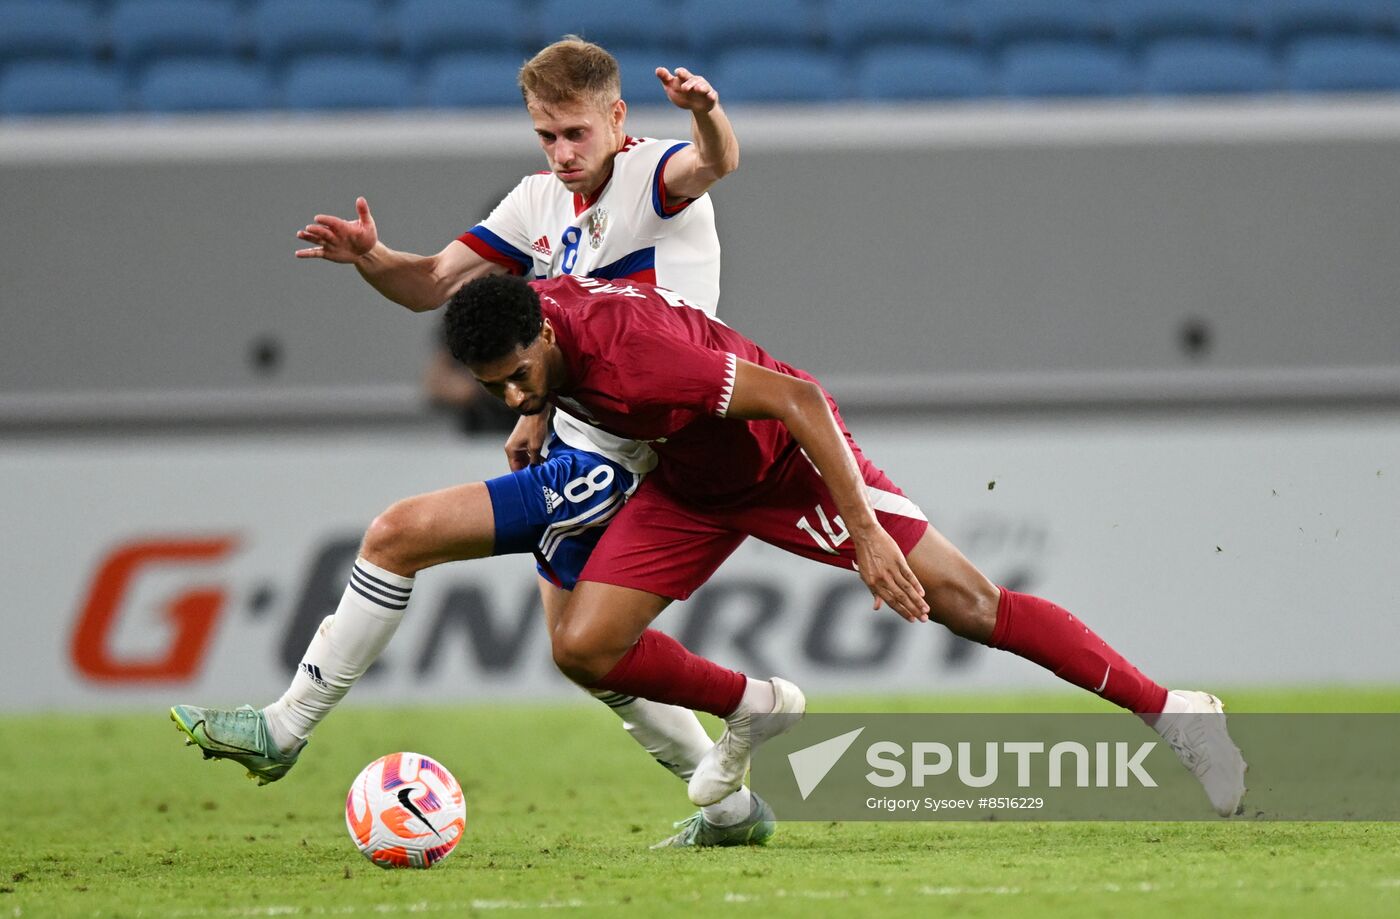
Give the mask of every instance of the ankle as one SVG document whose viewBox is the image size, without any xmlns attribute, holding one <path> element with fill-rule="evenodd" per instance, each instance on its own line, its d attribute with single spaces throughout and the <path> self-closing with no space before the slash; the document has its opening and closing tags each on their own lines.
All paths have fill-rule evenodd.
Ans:
<svg viewBox="0 0 1400 919">
<path fill-rule="evenodd" d="M 269 738 L 279 753 L 285 755 L 294 751 L 304 744 L 304 738 L 295 735 L 285 723 L 282 714 L 282 703 L 278 701 L 262 709 Z"/>
<path fill-rule="evenodd" d="M 776 698 L 775 691 L 771 682 L 764 680 L 756 680 L 752 678 L 746 678 L 746 684 L 739 705 L 733 714 L 741 715 L 770 714 L 776 706 Z"/>
</svg>

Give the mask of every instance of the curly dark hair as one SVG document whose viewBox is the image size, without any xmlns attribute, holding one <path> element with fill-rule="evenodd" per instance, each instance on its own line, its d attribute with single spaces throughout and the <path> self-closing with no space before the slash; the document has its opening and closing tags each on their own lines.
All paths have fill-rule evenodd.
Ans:
<svg viewBox="0 0 1400 919">
<path fill-rule="evenodd" d="M 538 295 L 523 279 L 509 275 L 480 277 L 463 286 L 452 297 L 447 307 L 444 322 L 446 345 L 457 360 L 468 365 L 490 362 L 505 356 L 518 347 L 525 347 L 535 341 L 543 327 Z"/>
</svg>

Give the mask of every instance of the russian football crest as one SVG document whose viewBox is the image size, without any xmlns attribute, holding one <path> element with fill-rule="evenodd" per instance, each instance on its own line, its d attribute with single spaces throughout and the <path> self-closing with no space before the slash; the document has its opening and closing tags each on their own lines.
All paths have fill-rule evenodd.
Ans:
<svg viewBox="0 0 1400 919">
<path fill-rule="evenodd" d="M 609 221 L 609 214 L 606 209 L 599 207 L 590 215 L 588 223 L 589 239 L 591 247 L 596 250 L 601 246 Z"/>
</svg>

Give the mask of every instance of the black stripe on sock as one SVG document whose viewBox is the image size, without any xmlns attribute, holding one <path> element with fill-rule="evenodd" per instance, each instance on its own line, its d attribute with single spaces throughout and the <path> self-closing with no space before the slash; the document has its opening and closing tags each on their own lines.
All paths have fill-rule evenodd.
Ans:
<svg viewBox="0 0 1400 919">
<path fill-rule="evenodd" d="M 373 576 L 363 570 L 357 564 L 352 567 L 353 572 L 358 574 L 364 579 L 387 590 L 401 594 L 406 598 L 411 592 L 411 587 L 407 588 L 391 584 Z"/>
<path fill-rule="evenodd" d="M 378 597 L 372 595 L 363 589 L 351 579 L 348 586 L 363 597 L 373 603 L 382 607 L 393 610 L 405 610 L 408 604 L 406 601 L 401 605 L 394 605 L 386 602 Z"/>
<path fill-rule="evenodd" d="M 406 604 L 410 598 L 408 594 L 400 595 L 394 594 L 379 588 L 365 581 L 358 571 L 352 570 L 350 581 L 351 585 L 357 585 L 365 591 L 369 591 L 382 597 L 386 600 L 393 602 L 402 602 Z"/>
<path fill-rule="evenodd" d="M 619 696 L 612 699 L 603 700 L 608 707 L 614 708 L 618 708 L 636 701 L 637 697 L 633 696 Z"/>
</svg>

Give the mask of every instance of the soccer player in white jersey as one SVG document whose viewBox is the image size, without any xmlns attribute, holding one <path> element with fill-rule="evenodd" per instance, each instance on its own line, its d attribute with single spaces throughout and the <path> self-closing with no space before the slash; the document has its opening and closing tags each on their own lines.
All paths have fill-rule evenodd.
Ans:
<svg viewBox="0 0 1400 919">
<path fill-rule="evenodd" d="M 691 141 L 643 139 L 628 136 L 616 62 L 603 48 L 571 36 L 540 51 L 520 71 L 522 93 L 550 170 L 524 178 L 483 220 L 431 257 L 396 251 L 380 242 L 368 203 L 358 198 L 356 221 L 321 215 L 296 235 L 311 245 L 296 256 L 352 264 L 383 296 L 416 312 L 437 309 L 464 283 L 484 275 L 508 273 L 534 278 L 568 275 L 664 283 L 713 315 L 719 292 L 719 246 L 708 188 L 738 166 L 738 141 L 713 89 L 705 78 L 682 68 L 655 71 L 669 101 L 692 114 Z M 506 444 L 511 474 L 400 501 L 372 522 L 337 612 L 321 623 L 286 694 L 265 709 L 218 710 L 178 704 L 171 716 L 207 757 L 234 759 L 262 784 L 279 779 L 292 767 L 307 737 L 386 646 L 406 610 L 415 572 L 436 563 L 502 554 L 535 552 L 548 628 L 552 633 L 579 574 L 607 523 L 656 462 L 649 447 L 598 431 L 559 412 L 551 435 L 545 413 L 524 418 Z M 693 711 L 599 690 L 595 695 L 621 717 L 628 732 L 669 771 L 687 781 L 712 744 Z M 729 845 L 764 842 L 773 832 L 772 812 L 742 787 L 732 795 L 692 816 L 662 845 Z"/>
</svg>

